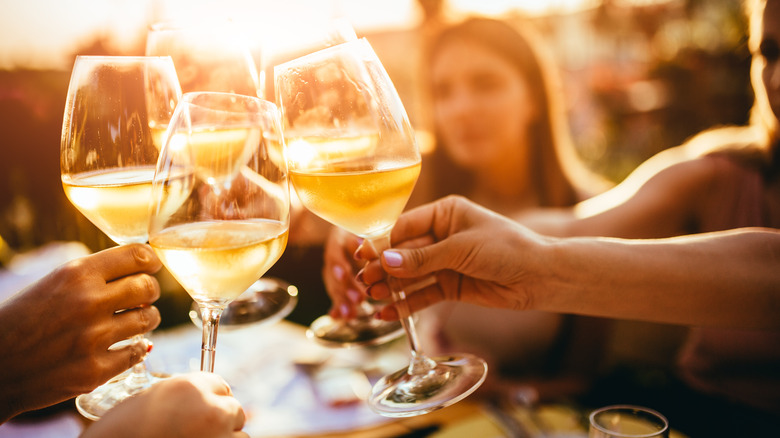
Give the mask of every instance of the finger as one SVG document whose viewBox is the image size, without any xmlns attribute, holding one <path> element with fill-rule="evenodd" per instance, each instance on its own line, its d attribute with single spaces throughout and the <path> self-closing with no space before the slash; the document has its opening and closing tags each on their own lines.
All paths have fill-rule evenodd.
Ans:
<svg viewBox="0 0 780 438">
<path fill-rule="evenodd" d="M 236 412 L 234 416 L 234 420 L 233 429 L 235 431 L 239 431 L 245 426 L 246 417 L 245 413 L 243 409 L 238 401 L 234 399 L 231 399 L 234 401 Z"/>
<path fill-rule="evenodd" d="M 368 292 L 369 296 L 375 300 L 382 301 L 390 298 L 392 294 L 388 284 L 384 282 L 379 282 L 372 285 L 368 288 Z"/>
<path fill-rule="evenodd" d="M 108 294 L 111 298 L 109 305 L 113 306 L 113 310 L 115 311 L 150 305 L 160 298 L 160 287 L 158 281 L 153 277 L 147 274 L 137 274 L 130 276 L 121 278 L 113 281 L 107 284 Z"/>
<path fill-rule="evenodd" d="M 382 267 L 387 275 L 402 278 L 421 277 L 439 271 L 447 269 L 454 269 L 463 264 L 462 257 L 468 257 L 469 253 L 457 250 L 457 240 L 450 239 L 434 243 L 424 247 L 408 249 L 392 249 L 383 251 L 381 259 Z M 365 273 L 373 278 L 377 274 L 373 270 Z"/>
<path fill-rule="evenodd" d="M 217 395 L 226 396 L 232 396 L 232 390 L 227 382 L 222 377 L 217 374 L 199 371 L 194 374 L 194 378 L 206 389 Z"/>
<path fill-rule="evenodd" d="M 356 281 L 368 286 L 383 280 L 387 277 L 387 273 L 377 259 L 368 263 L 356 274 Z"/>
<path fill-rule="evenodd" d="M 395 248 L 403 242 L 423 237 L 432 233 L 434 228 L 435 220 L 437 209 L 437 202 L 420 206 L 409 210 L 400 216 L 393 228 L 391 234 L 391 240 Z"/>
<path fill-rule="evenodd" d="M 399 243 L 393 247 L 402 249 L 417 248 L 422 247 L 433 244 L 436 240 L 429 234 L 428 234 L 414 238 L 411 238 L 402 242 L 397 242 Z"/>
<path fill-rule="evenodd" d="M 365 239 L 359 238 L 357 235 L 349 234 L 345 236 L 343 243 L 344 253 L 348 255 L 353 254 L 363 243 Z"/>
<path fill-rule="evenodd" d="M 143 273 L 152 274 L 158 271 L 162 265 L 159 259 L 153 251 L 150 246 L 143 244 L 129 244 L 110 248 L 97 253 L 91 256 L 89 261 L 93 266 L 94 270 L 102 275 L 107 282 L 129 275 L 137 273 Z"/>
<path fill-rule="evenodd" d="M 109 349 L 103 356 L 104 360 L 102 365 L 97 372 L 100 376 L 102 381 L 107 381 L 122 372 L 141 362 L 153 347 L 152 343 L 145 340 L 142 342 L 136 342 L 128 343 L 122 347 Z"/>
<path fill-rule="evenodd" d="M 161 323 L 161 317 L 158 309 L 153 306 L 148 306 L 144 307 L 123 311 L 115 314 L 112 319 L 113 330 L 111 331 L 112 339 L 109 339 L 109 345 L 113 344 L 121 340 L 129 338 L 136 335 L 147 333 L 155 329 Z"/>
</svg>

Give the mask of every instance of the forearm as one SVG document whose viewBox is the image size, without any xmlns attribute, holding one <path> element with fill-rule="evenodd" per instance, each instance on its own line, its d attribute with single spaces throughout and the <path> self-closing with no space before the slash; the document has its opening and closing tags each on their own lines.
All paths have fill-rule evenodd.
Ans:
<svg viewBox="0 0 780 438">
<path fill-rule="evenodd" d="M 636 240 L 577 238 L 550 241 L 545 252 L 549 273 L 543 286 L 533 291 L 533 307 L 541 310 L 678 324 L 726 327 L 780 329 L 780 246 L 780 232 L 775 230 L 743 229 L 732 231 L 666 239 Z"/>
</svg>

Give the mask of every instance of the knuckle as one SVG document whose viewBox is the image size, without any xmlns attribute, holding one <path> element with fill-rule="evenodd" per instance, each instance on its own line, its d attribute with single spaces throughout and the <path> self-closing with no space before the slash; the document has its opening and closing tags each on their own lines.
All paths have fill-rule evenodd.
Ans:
<svg viewBox="0 0 780 438">
<path fill-rule="evenodd" d="M 158 281 L 153 276 L 146 274 L 140 274 L 133 277 L 133 281 L 130 282 L 129 286 L 132 292 L 145 302 L 147 304 L 155 301 L 159 298 L 160 292 Z"/>
<path fill-rule="evenodd" d="M 143 266 L 147 264 L 149 260 L 148 253 L 146 249 L 143 245 L 128 245 L 131 251 L 131 255 L 133 260 L 135 261 L 138 266 Z"/>
<path fill-rule="evenodd" d="M 135 312 L 138 320 L 138 325 L 141 331 L 145 333 L 155 328 L 159 323 L 161 318 L 158 309 L 153 306 L 142 308 Z"/>
<path fill-rule="evenodd" d="M 129 349 L 129 353 L 128 357 L 127 368 L 130 368 L 140 362 L 144 358 L 146 351 L 144 347 L 139 343 L 134 343 Z"/>
</svg>

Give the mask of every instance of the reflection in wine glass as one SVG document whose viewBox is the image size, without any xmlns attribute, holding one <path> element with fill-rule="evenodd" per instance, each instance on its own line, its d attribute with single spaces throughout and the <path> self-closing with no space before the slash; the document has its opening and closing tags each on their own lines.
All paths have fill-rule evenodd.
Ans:
<svg viewBox="0 0 780 438">
<path fill-rule="evenodd" d="M 200 307 L 203 330 L 201 370 L 213 372 L 217 332 L 220 318 L 226 306 L 254 284 L 280 257 L 286 246 L 289 228 L 289 189 L 278 110 L 274 104 L 255 97 L 219 92 L 185 93 L 171 120 L 166 141 L 159 159 L 152 190 L 152 215 L 149 225 L 150 243 L 166 267 Z"/>
<path fill-rule="evenodd" d="M 669 425 L 667 419 L 661 414 L 654 410 L 638 406 L 628 405 L 614 405 L 601 408 L 592 412 L 589 417 L 589 438 L 667 438 L 669 433 Z"/>
<path fill-rule="evenodd" d="M 149 217 L 149 200 L 154 172 L 160 146 L 154 142 L 161 140 L 153 128 L 153 120 L 166 121 L 170 118 L 181 94 L 174 67 L 170 57 L 108 57 L 78 56 L 74 65 L 70 82 L 64 116 L 61 149 L 61 178 L 66 196 L 82 214 L 118 244 L 146 243 Z M 90 393 L 79 396 L 76 402 L 79 411 L 88 418 L 97 419 L 117 403 L 153 384 L 156 378 L 149 373 L 142 362 L 133 367 L 127 376 L 118 376 Z M 133 342 L 143 342 L 143 337 L 138 335 Z"/>
<path fill-rule="evenodd" d="M 390 247 L 390 231 L 404 208 L 420 172 L 421 158 L 406 112 L 388 76 L 368 42 L 363 39 L 337 45 L 277 66 L 275 72 L 277 98 L 282 110 L 291 181 L 303 204 L 320 217 L 361 237 L 378 253 Z M 464 354 L 441 358 L 429 358 L 422 352 L 408 307 L 401 305 L 403 327 L 410 343 L 412 359 L 408 367 L 381 379 L 374 387 L 369 399 L 370 406 L 379 413 L 388 416 L 408 416 L 421 414 L 450 405 L 470 394 L 484 381 L 488 367 L 482 359 Z M 347 345 L 359 342 L 368 345 L 382 342 L 393 336 L 392 329 L 386 330 L 371 314 L 354 320 L 332 321 L 332 327 L 317 333 L 316 320 L 311 328 L 319 336 Z M 405 291 L 391 278 L 394 301 L 405 304 Z"/>
</svg>

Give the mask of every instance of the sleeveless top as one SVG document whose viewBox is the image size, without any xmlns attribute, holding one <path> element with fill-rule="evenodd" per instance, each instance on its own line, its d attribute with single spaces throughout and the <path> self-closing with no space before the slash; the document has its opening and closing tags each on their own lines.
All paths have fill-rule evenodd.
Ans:
<svg viewBox="0 0 780 438">
<path fill-rule="evenodd" d="M 693 388 L 706 393 L 780 415 L 780 332 L 774 331 L 724 329 L 692 327 L 677 357 L 677 365 L 680 378 Z M 772 218 L 766 200 L 766 186 L 760 172 L 736 163 L 733 159 L 720 155 L 712 155 L 704 158 L 713 160 L 718 170 L 716 185 L 710 192 L 715 195 L 699 232 L 706 232 L 751 226 L 770 227 L 777 224 L 780 218 Z"/>
</svg>

